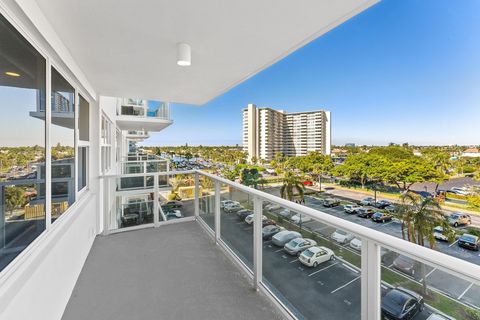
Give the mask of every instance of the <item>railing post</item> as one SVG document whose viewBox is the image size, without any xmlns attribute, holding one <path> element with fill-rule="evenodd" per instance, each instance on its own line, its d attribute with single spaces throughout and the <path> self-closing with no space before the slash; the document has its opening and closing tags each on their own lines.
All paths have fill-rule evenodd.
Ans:
<svg viewBox="0 0 480 320">
<path fill-rule="evenodd" d="M 158 175 L 154 175 L 154 187 L 153 206 L 153 213 L 154 223 L 154 227 L 158 227 L 160 225 L 159 214 L 159 186 L 158 188 L 159 181 L 159 177 Z"/>
<path fill-rule="evenodd" d="M 253 286 L 257 291 L 262 280 L 262 253 L 263 248 L 262 233 L 262 218 L 263 214 L 262 199 L 256 196 L 255 196 L 253 200 L 254 221 L 253 226 L 254 227 L 253 234 L 253 250 L 254 258 L 253 256 L 254 264 L 254 279 Z"/>
<path fill-rule="evenodd" d="M 219 181 L 215 181 L 215 187 L 214 202 L 215 222 L 215 241 L 217 245 L 221 235 L 221 218 L 220 203 L 221 199 L 220 195 L 221 195 L 220 183 Z"/>
<path fill-rule="evenodd" d="M 199 216 L 199 195 L 200 191 L 199 180 L 199 173 L 197 172 L 195 172 L 195 190 L 194 209 L 194 213 L 196 218 L 200 217 Z"/>
<path fill-rule="evenodd" d="M 361 262 L 361 320 L 381 320 L 381 269 L 380 246 L 374 242 L 364 238 L 362 239 Z"/>
</svg>

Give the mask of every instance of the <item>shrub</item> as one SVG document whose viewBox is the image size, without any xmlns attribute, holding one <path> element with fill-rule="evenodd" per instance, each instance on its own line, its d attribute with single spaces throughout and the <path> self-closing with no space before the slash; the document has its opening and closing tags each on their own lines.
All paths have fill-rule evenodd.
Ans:
<svg viewBox="0 0 480 320">
<path fill-rule="evenodd" d="M 469 309 L 469 308 L 465 310 L 465 314 L 466 313 L 468 319 L 473 320 L 480 320 L 480 312 L 476 311 L 477 310 Z"/>
</svg>

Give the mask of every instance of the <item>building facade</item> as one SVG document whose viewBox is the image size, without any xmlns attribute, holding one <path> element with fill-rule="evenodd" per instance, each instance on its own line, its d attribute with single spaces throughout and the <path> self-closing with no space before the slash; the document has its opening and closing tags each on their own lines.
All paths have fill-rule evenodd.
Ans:
<svg viewBox="0 0 480 320">
<path fill-rule="evenodd" d="M 278 152 L 286 156 L 300 156 L 305 155 L 310 152 L 320 152 L 323 154 L 330 154 L 331 148 L 331 112 L 322 110 L 302 112 L 288 113 L 282 110 L 276 110 L 269 108 L 259 108 L 253 104 L 249 104 L 243 111 L 243 147 L 250 161 L 253 157 L 269 161 L 273 159 Z"/>
</svg>

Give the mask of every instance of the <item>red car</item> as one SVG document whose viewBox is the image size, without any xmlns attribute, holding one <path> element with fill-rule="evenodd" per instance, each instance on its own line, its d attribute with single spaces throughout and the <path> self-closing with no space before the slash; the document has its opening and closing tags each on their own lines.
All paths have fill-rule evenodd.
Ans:
<svg viewBox="0 0 480 320">
<path fill-rule="evenodd" d="M 313 182 L 311 181 L 304 181 L 303 184 L 305 186 L 313 186 Z"/>
</svg>

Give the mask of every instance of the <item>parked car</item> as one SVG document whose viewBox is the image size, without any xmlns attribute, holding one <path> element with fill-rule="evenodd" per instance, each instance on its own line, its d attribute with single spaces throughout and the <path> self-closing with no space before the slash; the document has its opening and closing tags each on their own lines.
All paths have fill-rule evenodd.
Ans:
<svg viewBox="0 0 480 320">
<path fill-rule="evenodd" d="M 343 206 L 345 212 L 351 214 L 356 214 L 358 209 L 362 208 L 361 207 L 357 205 L 353 204 L 348 204 Z"/>
<path fill-rule="evenodd" d="M 303 236 L 299 233 L 294 231 L 284 230 L 279 232 L 272 237 L 272 243 L 277 246 L 282 247 L 287 243 L 293 239 L 297 238 L 301 238 Z"/>
<path fill-rule="evenodd" d="M 397 206 L 393 204 L 390 204 L 392 205 L 388 205 L 387 207 L 383 208 L 390 213 L 395 213 L 397 210 Z"/>
<path fill-rule="evenodd" d="M 472 193 L 468 191 L 463 188 L 455 187 L 453 187 L 449 190 L 446 191 L 449 192 L 459 195 L 461 195 L 466 196 L 471 194 Z"/>
<path fill-rule="evenodd" d="M 162 205 L 162 210 L 167 221 L 170 220 L 181 218 L 183 217 L 183 216 L 180 210 L 171 208 L 172 207 L 163 207 Z"/>
<path fill-rule="evenodd" d="M 449 241 L 448 236 L 445 232 L 444 228 L 440 226 L 438 226 L 433 229 L 433 234 L 434 238 L 440 241 Z"/>
<path fill-rule="evenodd" d="M 281 207 L 280 205 L 272 203 L 272 204 L 267 205 L 265 208 L 266 209 L 269 211 L 274 211 L 280 209 Z"/>
<path fill-rule="evenodd" d="M 279 226 L 273 225 L 269 225 L 262 228 L 262 237 L 264 240 L 268 240 L 272 238 L 275 234 L 279 233 L 279 232 L 284 230 L 284 228 Z"/>
<path fill-rule="evenodd" d="M 308 181 L 303 181 L 303 185 L 306 186 L 313 186 L 314 183 L 312 181 L 306 180 Z"/>
<path fill-rule="evenodd" d="M 411 258 L 403 255 L 399 255 L 393 262 L 393 267 L 398 270 L 402 272 L 411 276 L 414 276 L 419 266 L 419 262 L 418 262 Z"/>
<path fill-rule="evenodd" d="M 293 215 L 291 211 L 288 209 L 284 209 L 280 211 L 276 214 L 280 216 L 281 216 L 285 218 L 289 218 Z"/>
<path fill-rule="evenodd" d="M 332 232 L 331 239 L 341 244 L 343 244 L 347 243 L 355 237 L 351 234 L 345 231 L 338 229 L 333 233 Z"/>
<path fill-rule="evenodd" d="M 267 219 L 262 220 L 262 228 L 266 226 L 272 225 L 276 225 L 276 222 L 272 220 L 267 218 Z"/>
<path fill-rule="evenodd" d="M 298 224 L 310 221 L 313 219 L 311 217 L 304 214 L 297 213 L 290 218 L 292 222 Z"/>
<path fill-rule="evenodd" d="M 392 204 L 390 201 L 386 200 L 381 200 L 379 201 L 375 204 L 374 204 L 376 208 L 383 209 Z"/>
<path fill-rule="evenodd" d="M 328 198 L 323 201 L 323 206 L 326 207 L 335 207 L 339 205 L 340 205 L 340 200 L 333 198 Z"/>
<path fill-rule="evenodd" d="M 388 222 L 392 220 L 392 216 L 389 214 L 381 212 L 376 212 L 372 215 L 371 219 L 375 222 L 378 222 L 383 223 Z"/>
<path fill-rule="evenodd" d="M 229 204 L 231 205 L 227 205 L 224 207 L 224 211 L 228 213 L 240 211 L 239 210 L 245 209 L 244 207 L 239 204 Z"/>
<path fill-rule="evenodd" d="M 317 244 L 314 240 L 306 238 L 296 238 L 292 240 L 285 244 L 284 249 L 285 251 L 291 255 L 300 255 L 301 252 L 307 249 L 316 245 Z"/>
<path fill-rule="evenodd" d="M 245 218 L 244 222 L 245 220 L 245 222 L 250 225 L 253 224 L 254 220 L 254 215 L 253 213 L 249 215 Z M 267 218 L 266 216 L 262 215 L 262 221 L 266 220 Z"/>
<path fill-rule="evenodd" d="M 246 217 L 254 213 L 253 212 L 253 211 L 246 209 L 241 209 L 236 212 L 236 214 L 240 220 L 245 220 Z"/>
<path fill-rule="evenodd" d="M 362 242 L 361 239 L 357 238 L 355 238 L 351 240 L 349 244 L 350 247 L 356 250 L 361 251 Z"/>
<path fill-rule="evenodd" d="M 161 206 L 166 206 L 174 208 L 180 208 L 184 205 L 183 204 L 181 201 L 175 200 L 171 200 L 166 202 Z"/>
<path fill-rule="evenodd" d="M 361 207 L 361 208 L 357 210 L 357 216 L 364 218 L 372 218 L 370 217 L 374 214 L 374 210 L 371 208 L 365 207 Z"/>
<path fill-rule="evenodd" d="M 375 204 L 375 199 L 371 197 L 366 197 L 368 198 L 365 198 L 360 201 L 361 205 L 366 206 L 374 206 Z"/>
<path fill-rule="evenodd" d="M 324 247 L 314 246 L 307 249 L 301 253 L 299 257 L 299 261 L 303 264 L 310 267 L 316 267 L 324 262 L 332 260 L 335 256 L 333 251 L 331 249 Z"/>
<path fill-rule="evenodd" d="M 458 246 L 473 250 L 478 251 L 480 246 L 480 238 L 477 236 L 470 234 L 463 234 L 458 240 Z"/>
<path fill-rule="evenodd" d="M 455 227 L 457 227 L 461 225 L 467 225 L 471 224 L 471 218 L 468 214 L 460 213 L 454 213 L 448 217 L 448 220 L 449 224 Z"/>
<path fill-rule="evenodd" d="M 235 204 L 239 205 L 241 204 L 237 201 L 231 200 L 222 200 L 220 203 L 220 207 L 223 208 L 228 205 L 232 205 Z"/>
<path fill-rule="evenodd" d="M 381 304 L 381 310 L 383 319 L 404 320 L 410 320 L 414 318 L 419 312 L 423 311 L 424 307 L 424 300 L 422 296 L 412 291 L 399 287 L 389 290 L 382 299 Z"/>
</svg>

